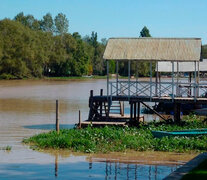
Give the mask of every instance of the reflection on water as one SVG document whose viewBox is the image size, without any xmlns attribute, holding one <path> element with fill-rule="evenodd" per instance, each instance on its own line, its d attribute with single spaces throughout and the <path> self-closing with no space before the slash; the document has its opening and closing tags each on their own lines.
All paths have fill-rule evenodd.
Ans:
<svg viewBox="0 0 207 180">
<path fill-rule="evenodd" d="M 152 166 L 152 153 L 130 157 L 126 157 L 122 154 L 114 154 L 108 157 L 93 155 L 73 155 L 50 153 L 33 151 L 27 146 L 21 143 L 23 138 L 47 131 L 55 128 L 55 100 L 58 99 L 60 108 L 60 128 L 72 128 L 78 121 L 78 111 L 81 110 L 82 120 L 87 119 L 89 109 L 88 104 L 89 91 L 94 89 L 94 94 L 99 94 L 100 89 L 104 89 L 104 95 L 106 92 L 106 80 L 101 80 L 75 81 L 77 80 L 67 81 L 37 80 L 26 80 L 20 81 L 0 81 L 0 148 L 10 145 L 13 149 L 9 152 L 0 150 L 0 179 L 78 179 L 161 179 L 168 174 L 173 171 L 176 167 L 193 158 L 196 155 L 187 155 L 183 160 L 183 155 L 175 157 L 171 154 L 168 160 L 163 160 L 163 163 L 156 163 Z M 159 158 L 159 161 L 163 155 L 153 155 L 153 157 Z M 150 119 L 149 115 L 146 119 Z M 149 159 L 144 159 L 149 156 Z M 113 158 L 117 159 L 112 161 Z"/>
<path fill-rule="evenodd" d="M 129 164 L 114 162 L 88 162 L 66 163 L 58 163 L 58 155 L 55 159 L 54 164 L 29 164 L 31 163 L 23 164 L 8 164 L 0 165 L 0 178 L 3 179 L 78 179 L 76 178 L 83 179 L 113 179 L 117 180 L 122 179 L 161 179 L 166 176 L 173 171 L 179 166 L 175 165 L 169 165 L 165 166 L 161 165 L 151 165 L 133 164 Z"/>
</svg>

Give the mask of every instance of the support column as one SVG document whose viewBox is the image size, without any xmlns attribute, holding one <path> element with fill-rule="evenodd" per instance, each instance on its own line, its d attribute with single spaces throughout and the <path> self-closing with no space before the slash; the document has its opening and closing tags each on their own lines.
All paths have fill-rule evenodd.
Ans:
<svg viewBox="0 0 207 180">
<path fill-rule="evenodd" d="M 128 60 L 128 98 L 130 98 L 130 60 Z"/>
<path fill-rule="evenodd" d="M 103 102 L 101 100 L 100 105 L 100 114 L 102 118 L 102 112 Z M 101 89 L 100 92 L 100 96 L 103 96 L 103 89 Z"/>
<path fill-rule="evenodd" d="M 189 89 L 189 93 L 188 97 L 191 97 L 192 95 L 191 85 L 192 79 L 192 73 L 190 71 L 189 76 L 189 81 L 190 85 Z"/>
<path fill-rule="evenodd" d="M 194 98 L 195 102 L 196 100 L 197 94 L 196 96 L 197 89 L 197 85 L 196 78 L 197 80 L 196 75 L 196 60 L 194 63 L 195 70 L 194 73 Z"/>
<path fill-rule="evenodd" d="M 159 77 L 159 97 L 161 97 L 161 72 L 158 73 Z"/>
<path fill-rule="evenodd" d="M 107 100 L 109 96 L 109 61 L 108 60 L 106 61 L 107 65 Z"/>
<path fill-rule="evenodd" d="M 177 60 L 177 81 L 176 92 L 176 96 L 180 96 L 180 92 L 179 94 L 180 91 L 179 86 L 179 64 Z"/>
<path fill-rule="evenodd" d="M 107 59 L 107 101 L 108 105 L 107 103 L 108 108 L 106 116 L 108 120 L 109 116 L 110 105 L 109 92 L 109 62 Z M 112 87 L 111 86 L 111 88 L 112 88 Z"/>
<path fill-rule="evenodd" d="M 152 61 L 150 61 L 150 102 L 152 98 Z"/>
<path fill-rule="evenodd" d="M 116 62 L 116 95 L 119 95 L 118 88 L 118 59 Z"/>
<path fill-rule="evenodd" d="M 181 104 L 179 103 L 174 103 L 174 122 L 176 123 L 180 123 L 181 119 L 180 117 L 181 111 Z"/>
<path fill-rule="evenodd" d="M 132 102 L 128 102 L 130 103 L 130 123 L 132 121 L 133 117 L 133 103 Z"/>
<path fill-rule="evenodd" d="M 140 102 L 138 102 L 137 111 L 137 121 L 139 125 L 140 119 Z"/>
<path fill-rule="evenodd" d="M 133 121 L 136 122 L 136 118 L 137 114 L 136 112 L 137 112 L 136 106 L 136 102 L 134 102 L 134 117 Z"/>
<path fill-rule="evenodd" d="M 174 102 L 174 61 L 172 61 L 172 99 Z"/>
<path fill-rule="evenodd" d="M 138 62 L 136 60 L 136 94 L 138 97 Z"/>
<path fill-rule="evenodd" d="M 157 92 L 158 86 L 158 62 L 156 62 L 156 74 L 155 85 L 156 83 L 155 90 L 155 95 L 157 98 L 158 94 L 158 90 Z"/>
<path fill-rule="evenodd" d="M 197 97 L 199 97 L 199 90 L 200 76 L 200 66 L 199 65 L 200 61 L 197 62 L 198 67 L 197 65 L 197 73 L 198 71 L 197 75 L 198 73 L 197 78 L 197 82 L 198 88 L 197 93 Z"/>
</svg>

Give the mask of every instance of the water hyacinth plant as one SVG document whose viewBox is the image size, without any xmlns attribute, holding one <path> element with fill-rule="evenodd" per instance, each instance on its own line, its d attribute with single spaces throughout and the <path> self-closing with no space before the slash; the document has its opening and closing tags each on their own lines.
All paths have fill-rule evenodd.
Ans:
<svg viewBox="0 0 207 180">
<path fill-rule="evenodd" d="M 129 127 L 107 126 L 99 128 L 96 128 L 89 126 L 83 129 L 66 129 L 60 130 L 59 134 L 53 131 L 46 133 L 39 134 L 24 140 L 23 142 L 29 144 L 36 149 L 46 149 L 50 148 L 57 149 L 69 149 L 75 151 L 90 153 L 103 152 L 101 153 L 112 152 L 121 152 L 129 150 L 142 151 L 152 150 L 153 151 L 185 152 L 201 152 L 207 150 L 207 135 L 202 135 L 194 137 L 170 137 L 156 138 L 152 136 L 151 130 L 157 130 L 170 131 L 188 129 L 207 128 L 207 124 L 204 122 L 199 120 L 189 121 L 189 120 L 179 125 L 170 124 L 164 123 L 148 123 L 147 125 L 143 125 L 138 128 L 136 127 Z"/>
</svg>

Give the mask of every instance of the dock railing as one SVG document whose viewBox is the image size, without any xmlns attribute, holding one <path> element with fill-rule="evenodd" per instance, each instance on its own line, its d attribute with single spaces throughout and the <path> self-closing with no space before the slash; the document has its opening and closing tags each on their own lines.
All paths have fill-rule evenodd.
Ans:
<svg viewBox="0 0 207 180">
<path fill-rule="evenodd" d="M 130 97 L 135 96 L 139 96 L 151 98 L 156 97 L 160 97 L 158 98 L 165 97 L 169 97 L 173 100 L 176 97 L 194 98 L 195 99 L 203 97 L 203 98 L 207 98 L 207 83 L 197 83 L 181 82 L 175 83 L 177 82 L 171 83 L 173 82 L 159 82 L 159 83 L 147 81 L 118 81 L 114 82 L 110 81 L 109 84 L 110 92 L 109 96 L 126 96 Z"/>
</svg>

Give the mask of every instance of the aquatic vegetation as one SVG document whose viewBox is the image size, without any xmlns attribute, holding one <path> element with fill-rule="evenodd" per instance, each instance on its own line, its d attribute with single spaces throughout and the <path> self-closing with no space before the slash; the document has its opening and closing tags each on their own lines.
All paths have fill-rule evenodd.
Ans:
<svg viewBox="0 0 207 180">
<path fill-rule="evenodd" d="M 203 128 L 207 128 L 207 124 L 201 121 L 195 120 L 197 121 L 186 121 L 179 125 L 170 124 L 164 123 L 149 123 L 138 128 L 136 127 L 129 127 L 107 126 L 99 128 L 94 128 L 90 126 L 86 128 L 82 129 L 66 129 L 60 130 L 58 135 L 55 130 L 47 133 L 43 133 L 23 140 L 24 143 L 28 143 L 34 148 L 43 149 L 47 148 L 62 149 L 66 148 L 75 151 L 85 152 L 89 153 L 94 152 L 115 152 L 131 150 L 140 151 L 152 150 L 157 151 L 184 152 L 194 151 L 198 152 L 207 150 L 207 136 L 203 135 L 194 137 L 172 137 L 154 138 L 150 130 L 161 130 L 168 131 L 188 129 Z"/>
<path fill-rule="evenodd" d="M 7 145 L 7 146 L 0 148 L 0 150 L 4 150 L 9 151 L 13 148 L 12 147 Z"/>
</svg>

